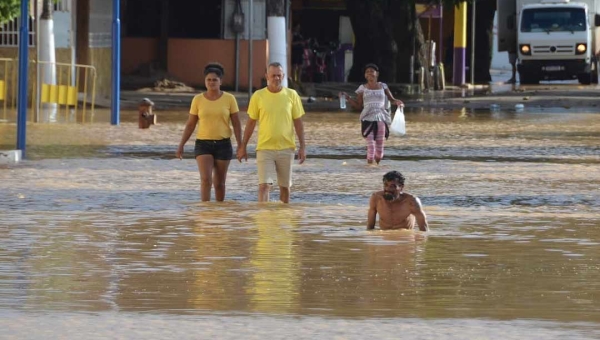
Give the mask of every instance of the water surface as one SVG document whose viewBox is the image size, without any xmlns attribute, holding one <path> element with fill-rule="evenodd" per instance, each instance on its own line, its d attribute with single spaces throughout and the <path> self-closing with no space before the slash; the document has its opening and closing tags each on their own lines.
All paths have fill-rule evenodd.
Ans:
<svg viewBox="0 0 600 340">
<path fill-rule="evenodd" d="M 28 129 L 28 161 L 0 167 L 0 324 L 11 338 L 74 337 L 64 329 L 73 329 L 89 338 L 122 337 L 240 338 L 291 337 L 297 338 L 334 337 L 360 339 L 368 336 L 448 339 L 599 338 L 600 302 L 600 197 L 600 116 L 596 113 L 553 110 L 513 112 L 413 110 L 406 113 L 407 136 L 388 140 L 383 164 L 368 167 L 356 113 L 307 113 L 305 124 L 309 157 L 305 165 L 295 166 L 291 205 L 278 204 L 276 190 L 269 204 L 256 204 L 257 177 L 254 157 L 246 163 L 231 162 L 225 203 L 199 203 L 199 177 L 190 141 L 184 161 L 173 159 L 187 112 L 160 112 L 160 125 L 139 131 L 133 112 L 123 112 L 121 126 L 109 126 L 107 112 L 97 111 L 93 123 L 29 124 Z M 406 190 L 421 198 L 432 228 L 428 234 L 408 231 L 365 231 L 368 196 L 380 188 L 382 174 L 397 169 L 407 176 Z M 15 124 L 0 123 L 0 146 L 13 148 Z M 248 151 L 254 155 L 254 138 Z"/>
</svg>

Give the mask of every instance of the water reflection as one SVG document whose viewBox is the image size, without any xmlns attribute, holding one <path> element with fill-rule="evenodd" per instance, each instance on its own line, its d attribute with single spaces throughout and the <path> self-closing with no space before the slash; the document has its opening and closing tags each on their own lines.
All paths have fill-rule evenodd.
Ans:
<svg viewBox="0 0 600 340">
<path fill-rule="evenodd" d="M 597 114 L 581 113 L 527 112 L 443 111 L 406 112 L 408 136 L 388 139 L 385 159 L 379 167 L 365 165 L 365 148 L 355 113 L 307 113 L 306 125 L 309 160 L 296 168 L 291 205 L 256 203 L 256 163 L 231 162 L 226 203 L 199 203 L 197 167 L 191 156 L 191 145 L 183 161 L 173 159 L 187 113 L 161 114 L 162 124 L 142 131 L 129 115 L 118 128 L 99 122 L 84 125 L 36 124 L 28 127 L 30 160 L 0 168 L 0 283 L 0 315 L 18 319 L 23 326 L 34 321 L 47 325 L 53 313 L 67 313 L 86 325 L 85 330 L 94 329 L 95 321 L 82 312 L 93 311 L 104 326 L 125 318 L 135 325 L 141 321 L 160 334 L 162 315 L 173 314 L 190 318 L 202 313 L 216 330 L 225 329 L 229 315 L 264 315 L 264 319 L 242 322 L 292 329 L 303 321 L 270 317 L 300 316 L 324 328 L 334 320 L 365 319 L 380 326 L 380 335 L 386 335 L 384 318 L 435 334 L 431 322 L 460 339 L 453 324 L 460 324 L 476 338 L 487 337 L 490 326 L 508 339 L 511 330 L 538 329 L 543 338 L 582 338 L 598 325 L 599 316 L 600 248 L 599 211 L 600 162 Z M 382 173 L 398 169 L 408 177 L 406 190 L 420 197 L 432 224 L 429 235 L 406 231 L 365 231 L 369 195 L 380 187 Z M 12 144 L 14 125 L 0 123 L 0 145 Z M 229 324 L 232 334 L 245 334 L 246 329 Z M 354 331 L 363 337 L 372 329 L 365 325 Z M 181 321 L 191 335 L 196 327 Z M 11 328 L 17 334 L 24 334 L 25 328 Z M 36 310 L 37 317 L 19 313 Z"/>
<path fill-rule="evenodd" d="M 299 247 L 296 242 L 295 231 L 297 227 L 295 220 L 297 219 L 295 211 L 278 203 L 274 203 L 278 209 L 270 208 L 262 208 L 253 214 L 252 218 L 256 227 L 256 237 L 250 250 L 251 256 L 248 269 L 251 273 L 246 289 L 246 294 L 250 297 L 249 310 L 264 313 L 288 313 L 293 312 L 298 303 L 300 276 L 301 268 L 297 267 L 300 260 L 298 252 Z"/>
</svg>

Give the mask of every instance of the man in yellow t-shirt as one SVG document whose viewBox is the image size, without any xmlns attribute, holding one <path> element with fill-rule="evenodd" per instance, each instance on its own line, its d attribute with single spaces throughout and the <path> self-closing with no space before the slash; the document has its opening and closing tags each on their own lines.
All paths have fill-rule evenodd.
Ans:
<svg viewBox="0 0 600 340">
<path fill-rule="evenodd" d="M 301 99 L 295 90 L 282 87 L 282 80 L 285 75 L 281 63 L 271 63 L 268 67 L 267 74 L 268 86 L 255 92 L 250 101 L 248 109 L 248 118 L 242 143 L 238 149 L 237 156 L 238 160 L 247 159 L 246 146 L 254 131 L 257 121 L 259 122 L 258 137 L 256 153 L 259 182 L 258 201 L 263 202 L 269 201 L 269 194 L 272 178 L 276 176 L 280 191 L 280 200 L 284 203 L 289 203 L 293 161 L 296 147 L 294 129 L 299 141 L 298 158 L 301 165 L 306 159 L 304 132 L 302 117 L 305 113 L 302 104 Z"/>
</svg>

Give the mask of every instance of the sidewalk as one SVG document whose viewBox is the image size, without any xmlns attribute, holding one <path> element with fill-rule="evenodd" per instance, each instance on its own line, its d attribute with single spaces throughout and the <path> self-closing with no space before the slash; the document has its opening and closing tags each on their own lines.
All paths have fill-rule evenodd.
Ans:
<svg viewBox="0 0 600 340">
<path fill-rule="evenodd" d="M 446 89 L 442 91 L 428 91 L 420 93 L 417 85 L 405 84 L 388 84 L 395 97 L 402 100 L 407 108 L 416 107 L 444 108 L 448 109 L 465 108 L 482 109 L 497 105 L 501 108 L 514 108 L 514 104 L 524 104 L 528 106 L 549 107 L 594 107 L 598 105 L 598 90 L 597 86 L 574 87 L 572 82 L 560 82 L 544 83 L 534 86 L 525 86 L 504 84 L 510 77 L 510 70 L 491 70 L 492 80 L 488 85 L 482 85 L 459 87 L 446 84 Z M 312 94 L 301 96 L 306 111 L 339 111 L 338 92 L 354 93 L 360 83 L 337 83 L 329 82 L 305 84 L 302 92 Z M 146 97 L 155 102 L 156 109 L 163 111 L 173 109 L 188 110 L 194 96 L 203 91 L 189 92 L 174 92 L 152 91 L 145 89 L 140 91 L 126 90 L 121 92 L 121 109 L 136 109 L 139 102 Z M 241 110 L 246 110 L 249 100 L 247 92 L 227 91 L 235 96 Z M 110 107 L 110 102 L 106 100 L 97 100 L 97 106 Z"/>
<path fill-rule="evenodd" d="M 154 102 L 157 110 L 179 109 L 188 108 L 194 96 L 203 91 L 201 89 L 194 92 L 176 92 L 123 90 L 121 94 L 121 109 L 136 109 L 139 102 L 144 98 L 149 98 Z M 360 84 L 356 83 L 312 83 L 304 86 L 311 87 L 307 92 L 314 95 L 301 95 L 306 111 L 327 111 L 339 109 L 338 92 L 353 93 Z M 433 103 L 449 98 L 462 97 L 465 89 L 449 86 L 443 91 L 432 91 L 425 93 L 419 93 L 418 85 L 402 84 L 388 84 L 390 88 L 397 98 L 403 100 L 407 106 L 411 105 L 422 106 L 426 103 Z M 241 109 L 246 109 L 249 101 L 248 92 L 241 92 L 227 91 L 235 96 Z M 97 100 L 97 106 L 110 107 L 110 100 Z M 486 88 L 481 88 L 467 91 L 480 92 Z"/>
</svg>

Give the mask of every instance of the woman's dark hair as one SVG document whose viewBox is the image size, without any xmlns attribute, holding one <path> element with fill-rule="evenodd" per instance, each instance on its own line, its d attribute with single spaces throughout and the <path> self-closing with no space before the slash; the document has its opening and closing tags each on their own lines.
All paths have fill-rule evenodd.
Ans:
<svg viewBox="0 0 600 340">
<path fill-rule="evenodd" d="M 221 64 L 216 62 L 212 62 L 212 63 L 207 64 L 204 69 L 204 74 L 205 76 L 209 74 L 210 73 L 214 73 L 220 78 L 222 78 L 224 74 L 224 68 Z"/>
<path fill-rule="evenodd" d="M 383 176 L 383 182 L 398 181 L 396 182 L 400 185 L 404 185 L 405 181 L 405 178 L 400 172 L 396 171 L 390 171 Z"/>
<path fill-rule="evenodd" d="M 372 63 L 367 63 L 369 64 L 366 64 L 363 71 L 365 71 L 369 68 L 371 68 L 378 72 L 379 72 L 379 69 L 377 65 Z"/>
</svg>

